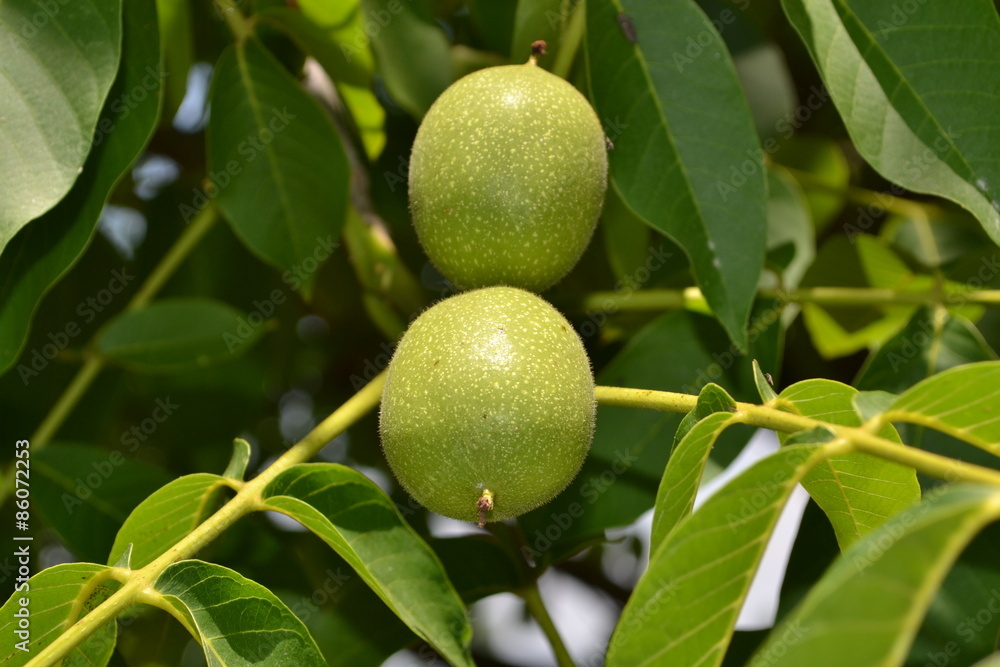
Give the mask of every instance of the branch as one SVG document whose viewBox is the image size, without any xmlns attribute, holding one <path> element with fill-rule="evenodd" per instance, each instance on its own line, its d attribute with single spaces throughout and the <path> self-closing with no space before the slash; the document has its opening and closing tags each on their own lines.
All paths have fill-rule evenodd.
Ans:
<svg viewBox="0 0 1000 667">
<path fill-rule="evenodd" d="M 920 472 L 950 481 L 962 481 L 982 483 L 1000 487 L 1000 471 L 967 463 L 878 437 L 864 427 L 850 427 L 822 421 L 778 409 L 769 404 L 736 403 L 741 423 L 787 433 L 823 427 L 834 433 L 837 438 L 849 444 L 852 450 L 872 455 L 913 468 Z M 598 404 L 673 412 L 689 412 L 697 404 L 697 396 L 679 393 L 604 386 L 599 386 L 594 389 Z M 875 420 L 876 426 L 882 422 Z"/>
<path fill-rule="evenodd" d="M 821 305 L 856 305 L 879 306 L 909 305 L 952 306 L 972 304 L 990 307 L 1000 307 L 1000 290 L 964 290 L 943 285 L 931 290 L 917 291 L 882 288 L 818 287 L 789 290 L 759 290 L 758 297 L 776 299 L 784 303 L 809 303 Z M 707 307 L 703 294 L 696 286 L 680 289 L 663 289 L 602 291 L 592 292 L 577 298 L 568 298 L 560 301 L 560 305 L 569 310 L 580 311 L 603 311 L 611 313 L 622 311 L 655 311 L 682 308 L 704 311 Z"/>
<path fill-rule="evenodd" d="M 64 657 L 100 627 L 110 622 L 126 608 L 144 600 L 143 591 L 154 586 L 160 574 L 172 563 L 191 557 L 238 520 L 258 508 L 262 490 L 282 472 L 311 458 L 334 438 L 378 405 L 385 379 L 384 371 L 331 414 L 300 441 L 252 480 L 245 483 L 236 495 L 215 513 L 163 554 L 141 569 L 130 571 L 126 576 L 114 577 L 123 582 L 123 586 L 57 638 L 27 664 L 33 667 L 54 664 Z"/>
</svg>

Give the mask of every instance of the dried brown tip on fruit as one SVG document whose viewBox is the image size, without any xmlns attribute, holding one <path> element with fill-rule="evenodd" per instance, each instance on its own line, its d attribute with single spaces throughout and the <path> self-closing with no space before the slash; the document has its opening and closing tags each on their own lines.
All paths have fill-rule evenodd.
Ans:
<svg viewBox="0 0 1000 667">
<path fill-rule="evenodd" d="M 547 49 L 547 43 L 543 40 L 537 40 L 531 44 L 532 56 L 540 56 L 545 54 Z"/>
<path fill-rule="evenodd" d="M 494 497 L 492 492 L 488 489 L 484 489 L 481 496 L 477 501 L 476 504 L 478 511 L 478 526 L 481 528 L 485 526 L 486 520 L 486 513 L 494 508 Z"/>
</svg>

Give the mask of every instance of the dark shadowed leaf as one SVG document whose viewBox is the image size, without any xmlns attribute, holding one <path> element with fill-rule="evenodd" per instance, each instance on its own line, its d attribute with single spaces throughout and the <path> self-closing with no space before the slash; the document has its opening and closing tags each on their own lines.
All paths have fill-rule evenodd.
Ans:
<svg viewBox="0 0 1000 667">
<path fill-rule="evenodd" d="M 855 383 L 859 390 L 880 390 L 898 393 L 926 378 L 949 368 L 967 363 L 992 360 L 998 357 L 973 324 L 962 316 L 950 313 L 944 309 L 921 308 L 913 316 L 905 328 L 887 341 L 867 360 Z"/>
<path fill-rule="evenodd" d="M 669 0 L 654 3 L 637 0 L 594 0 L 587 3 L 587 60 L 591 91 L 599 117 L 606 126 L 621 127 L 611 138 L 615 149 L 609 153 L 611 179 L 627 205 L 645 221 L 677 241 L 689 255 L 700 286 L 718 319 L 739 347 L 746 347 L 745 327 L 764 257 L 767 222 L 766 210 L 767 190 L 759 142 L 729 54 L 710 21 L 695 4 L 687 0 Z M 685 52 L 692 37 L 698 36 L 697 53 Z"/>
<path fill-rule="evenodd" d="M 226 488 L 230 482 L 221 476 L 205 473 L 199 473 L 182 477 L 172 481 L 150 495 L 131 513 L 118 533 L 107 562 L 115 563 L 125 551 L 128 545 L 132 545 L 131 565 L 133 569 L 141 568 L 156 558 L 193 530 L 213 511 L 221 489 Z"/>
<path fill-rule="evenodd" d="M 70 192 L 50 211 L 24 229 L 4 248 L 0 263 L 0 370 L 6 370 L 17 358 L 26 340 L 31 318 L 43 294 L 73 266 L 88 244 L 103 206 L 110 192 L 144 147 L 158 119 L 161 79 L 158 74 L 159 50 L 157 19 L 153 3 L 142 0 L 127 0 L 123 6 L 123 24 L 122 63 L 98 122 L 99 127 L 107 121 L 113 129 L 100 135 L 102 139 L 90 152 L 83 170 Z M 137 89 L 147 93 L 142 101 L 134 100 L 127 116 L 122 113 L 122 99 Z"/>
<path fill-rule="evenodd" d="M 300 464 L 283 472 L 262 491 L 263 507 L 287 514 L 309 528 L 347 561 L 379 596 L 415 633 L 433 646 L 453 664 L 471 664 L 469 649 L 471 630 L 464 607 L 435 554 L 402 518 L 393 502 L 373 483 L 355 470 L 334 464 Z"/>
<path fill-rule="evenodd" d="M 53 443 L 32 454 L 33 509 L 37 510 L 42 520 L 58 534 L 62 542 L 79 560 L 93 562 L 104 561 L 118 531 L 130 513 L 143 499 L 170 480 L 170 476 L 162 470 L 135 460 L 129 449 L 109 449 L 85 445 Z"/>
<path fill-rule="evenodd" d="M 223 303 L 207 298 L 176 298 L 157 301 L 141 309 L 124 312 L 117 316 L 104 327 L 96 339 L 96 351 L 111 361 L 135 371 L 153 373 L 186 372 L 229 360 L 251 347 L 261 333 L 261 327 L 248 325 L 242 313 Z"/>
</svg>

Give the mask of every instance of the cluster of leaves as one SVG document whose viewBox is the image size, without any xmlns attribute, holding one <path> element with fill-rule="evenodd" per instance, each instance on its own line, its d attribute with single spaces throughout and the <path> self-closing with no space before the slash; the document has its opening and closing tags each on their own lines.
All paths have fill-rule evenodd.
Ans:
<svg viewBox="0 0 1000 667">
<path fill-rule="evenodd" d="M 23 665 L 69 630 L 80 641 L 59 654 L 96 664 L 178 664 L 190 635 L 211 664 L 375 664 L 419 640 L 453 665 L 498 659 L 472 644 L 467 605 L 494 593 L 530 591 L 547 568 L 558 568 L 613 596 L 623 610 L 605 655 L 608 664 L 972 664 L 998 649 L 996 522 L 1000 514 L 1000 370 L 993 347 L 999 339 L 1000 147 L 1000 19 L 989 1 L 796 0 L 755 4 L 745 0 L 345 0 L 341 1 L 5 0 L 0 5 L 0 112 L 5 136 L 0 165 L 0 388 L 7 438 L 30 440 L 30 487 L 17 482 L 13 446 L 3 473 L 4 512 L 30 507 L 27 532 L 8 520 L 0 530 L 32 537 L 29 591 L 14 591 L 0 612 L 0 634 L 17 639 L 23 595 L 30 598 L 29 652 L 3 641 L 0 661 Z M 645 403 L 605 386 L 591 455 L 577 480 L 557 500 L 493 534 L 432 538 L 427 514 L 388 481 L 372 415 L 378 382 L 349 399 L 387 364 L 393 341 L 420 309 L 452 290 L 421 254 L 406 213 L 406 160 L 420 118 L 451 81 L 479 67 L 525 60 L 538 38 L 550 45 L 540 63 L 588 94 L 608 134 L 611 184 L 599 231 L 579 267 L 547 296 L 575 321 L 594 362 L 598 384 L 688 394 L 686 404 L 654 392 Z M 775 630 L 735 633 L 736 620 L 776 522 L 797 483 L 812 496 L 785 575 Z M 624 588 L 600 567 L 616 548 L 605 535 L 653 510 L 649 565 Z M 696 489 L 731 462 L 753 432 L 752 426 L 778 430 L 783 445 L 692 511 Z M 323 462 L 269 464 L 300 439 Z M 23 584 L 12 548 L 0 570 L 7 591 Z"/>
</svg>

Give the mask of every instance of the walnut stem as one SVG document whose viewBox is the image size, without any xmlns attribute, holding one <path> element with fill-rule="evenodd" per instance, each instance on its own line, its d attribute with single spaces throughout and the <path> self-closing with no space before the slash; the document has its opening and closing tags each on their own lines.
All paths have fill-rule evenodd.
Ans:
<svg viewBox="0 0 1000 667">
<path fill-rule="evenodd" d="M 478 526 L 481 528 L 485 526 L 486 520 L 486 513 L 494 508 L 494 495 L 490 490 L 484 489 L 481 496 L 476 502 L 476 506 L 478 510 Z"/>
</svg>

